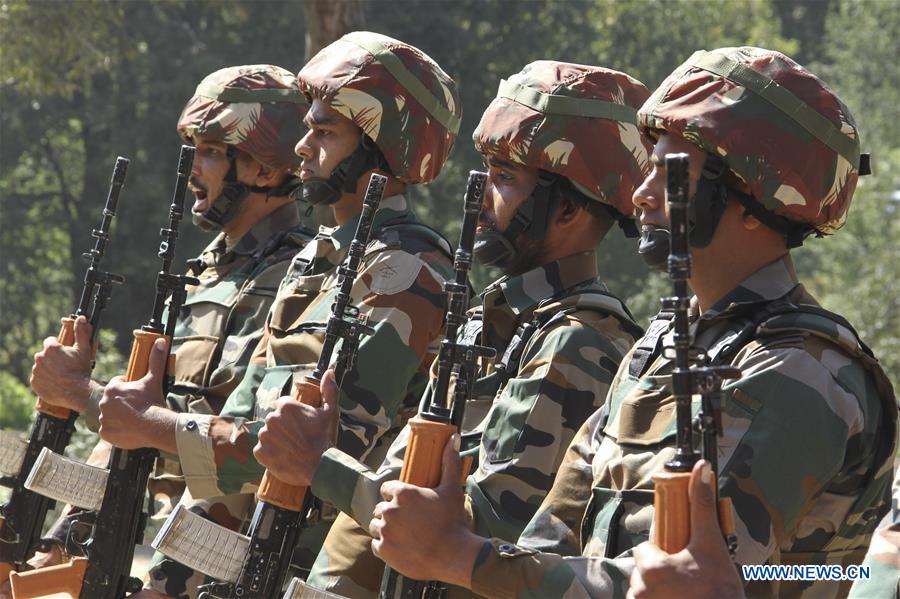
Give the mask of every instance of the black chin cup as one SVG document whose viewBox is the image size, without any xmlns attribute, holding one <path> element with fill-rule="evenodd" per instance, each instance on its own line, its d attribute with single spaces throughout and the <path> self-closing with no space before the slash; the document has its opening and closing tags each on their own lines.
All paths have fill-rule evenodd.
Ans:
<svg viewBox="0 0 900 599">
<path fill-rule="evenodd" d="M 475 258 L 482 264 L 486 266 L 496 266 L 502 269 L 514 261 L 518 253 L 515 247 L 501 232 L 495 231 L 487 231 L 476 236 L 473 251 Z"/>
<path fill-rule="evenodd" d="M 357 189 L 357 183 L 360 177 L 369 170 L 376 169 L 390 173 L 390 167 L 377 145 L 366 135 L 361 133 L 361 141 L 354 151 L 337 165 L 328 178 L 314 177 L 303 182 L 303 199 L 311 205 L 331 205 L 337 202 L 343 193 L 355 193 Z"/>
<path fill-rule="evenodd" d="M 502 269 L 513 263 L 518 253 L 516 241 L 520 234 L 526 234 L 529 239 L 538 240 L 543 238 L 549 225 L 551 217 L 559 201 L 560 196 L 559 177 L 552 173 L 540 171 L 535 185 L 530 195 L 516 210 L 509 225 L 502 231 L 488 231 L 477 236 L 473 252 L 477 260 L 485 265 L 496 266 Z"/>
<path fill-rule="evenodd" d="M 670 249 L 670 232 L 666 229 L 653 228 L 655 229 L 645 229 L 641 231 L 638 253 L 650 269 L 665 272 L 667 271 L 667 266 Z"/>
</svg>

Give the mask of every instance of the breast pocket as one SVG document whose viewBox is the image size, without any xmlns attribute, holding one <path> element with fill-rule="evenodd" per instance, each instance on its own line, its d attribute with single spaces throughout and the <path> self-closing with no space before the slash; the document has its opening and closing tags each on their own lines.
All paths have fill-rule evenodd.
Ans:
<svg viewBox="0 0 900 599">
<path fill-rule="evenodd" d="M 175 384 L 198 388 L 207 386 L 213 371 L 224 358 L 221 345 L 222 339 L 226 332 L 230 315 L 238 299 L 238 294 L 229 294 L 224 297 L 214 295 L 208 292 L 200 292 L 187 299 L 182 308 L 181 317 L 173 339 L 175 350 Z"/>
<path fill-rule="evenodd" d="M 541 425 L 530 422 L 531 413 L 536 401 L 541 383 L 540 379 L 515 379 L 510 380 L 494 401 L 490 409 L 482 438 L 485 457 L 487 464 L 501 464 L 509 461 L 514 457 L 520 438 L 527 427 L 541 431 Z"/>
</svg>

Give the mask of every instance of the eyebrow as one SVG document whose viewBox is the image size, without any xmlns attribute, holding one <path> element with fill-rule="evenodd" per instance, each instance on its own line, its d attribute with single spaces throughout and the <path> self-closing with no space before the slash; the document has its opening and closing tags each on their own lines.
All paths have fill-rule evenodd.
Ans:
<svg viewBox="0 0 900 599">
<path fill-rule="evenodd" d="M 494 156 L 487 156 L 485 159 L 487 163 L 491 166 L 502 168 L 515 168 L 515 164 L 509 161 L 504 160 L 497 158 Z"/>
<path fill-rule="evenodd" d="M 333 117 L 326 115 L 315 115 L 311 112 L 308 112 L 304 120 L 308 126 L 315 126 L 332 125 L 337 121 Z"/>
</svg>

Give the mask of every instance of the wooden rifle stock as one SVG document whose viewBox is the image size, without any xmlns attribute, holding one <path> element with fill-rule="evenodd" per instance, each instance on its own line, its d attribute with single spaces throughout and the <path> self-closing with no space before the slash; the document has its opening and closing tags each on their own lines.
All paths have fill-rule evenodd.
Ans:
<svg viewBox="0 0 900 599">
<path fill-rule="evenodd" d="M 14 599 L 30 599 L 57 593 L 64 593 L 76 598 L 80 594 L 88 564 L 88 558 L 77 557 L 67 563 L 43 568 L 39 570 L 27 572 L 12 572 L 9 577 L 12 592 Z"/>
<path fill-rule="evenodd" d="M 49 416 L 62 419 L 67 419 L 72 414 L 69 409 L 44 402 L 38 397 L 35 407 L 37 411 Z M 70 317 L 62 318 L 62 325 L 57 340 L 61 345 L 70 347 L 74 345 L 75 338 L 74 329 L 75 318 Z"/>
<path fill-rule="evenodd" d="M 257 499 L 297 513 L 301 511 L 308 487 L 302 486 L 296 486 L 285 483 L 272 475 L 267 470 L 264 474 L 257 495 Z M 306 405 L 317 407 L 321 405 L 321 395 L 319 381 L 314 378 L 307 376 L 303 381 L 296 385 L 294 399 Z"/>
</svg>

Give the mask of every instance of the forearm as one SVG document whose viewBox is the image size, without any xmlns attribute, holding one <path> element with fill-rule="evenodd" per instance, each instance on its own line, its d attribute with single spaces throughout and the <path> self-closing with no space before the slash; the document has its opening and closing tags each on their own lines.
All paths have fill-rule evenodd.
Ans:
<svg viewBox="0 0 900 599">
<path fill-rule="evenodd" d="M 193 497 L 199 498 L 232 494 L 251 490 L 261 479 L 265 469 L 255 458 L 252 451 L 257 442 L 257 435 L 265 422 L 261 421 L 248 422 L 244 419 L 225 416 L 212 416 L 188 414 L 178 414 L 176 425 L 176 436 L 177 452 L 189 491 Z"/>
<path fill-rule="evenodd" d="M 470 576 L 469 588 L 479 595 L 490 598 L 549 597 L 624 597 L 627 589 L 627 583 L 634 563 L 631 558 L 606 559 L 575 556 L 565 557 L 555 554 L 534 551 L 496 539 L 483 541 Z"/>
</svg>

